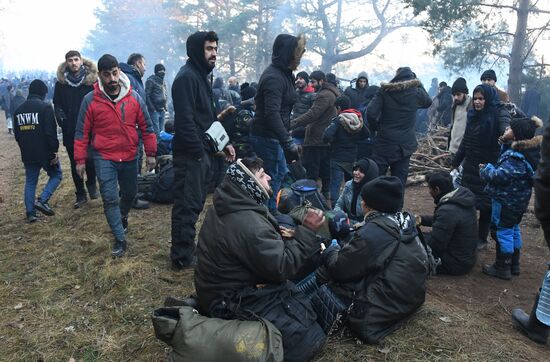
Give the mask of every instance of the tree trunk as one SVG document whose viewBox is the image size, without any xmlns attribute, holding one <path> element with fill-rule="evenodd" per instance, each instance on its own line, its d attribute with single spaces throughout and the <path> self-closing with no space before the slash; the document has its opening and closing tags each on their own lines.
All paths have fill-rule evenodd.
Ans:
<svg viewBox="0 0 550 362">
<path fill-rule="evenodd" d="M 519 104 L 521 100 L 521 91 L 522 73 L 524 62 L 524 51 L 526 47 L 526 40 L 527 36 L 526 32 L 529 13 L 530 0 L 519 0 L 517 14 L 517 23 L 511 52 L 509 70 L 508 89 L 508 93 L 512 102 Z"/>
</svg>

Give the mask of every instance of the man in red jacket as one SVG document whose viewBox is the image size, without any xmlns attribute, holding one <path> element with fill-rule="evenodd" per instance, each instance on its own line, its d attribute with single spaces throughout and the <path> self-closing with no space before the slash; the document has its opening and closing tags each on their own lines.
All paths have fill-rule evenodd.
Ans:
<svg viewBox="0 0 550 362">
<path fill-rule="evenodd" d="M 81 105 L 75 134 L 74 151 L 77 173 L 82 177 L 85 172 L 85 162 L 87 157 L 93 158 L 107 220 L 115 237 L 112 253 L 113 257 L 121 257 L 126 249 L 125 233 L 128 226 L 128 214 L 137 190 L 137 152 L 138 142 L 137 125 L 142 133 L 147 159 L 148 170 L 154 169 L 156 161 L 155 157 L 157 149 L 156 136 L 144 100 L 132 89 L 129 79 L 120 69 L 117 59 L 111 55 L 105 54 L 98 60 L 99 82 L 95 83 L 93 92 L 86 95 Z"/>
</svg>

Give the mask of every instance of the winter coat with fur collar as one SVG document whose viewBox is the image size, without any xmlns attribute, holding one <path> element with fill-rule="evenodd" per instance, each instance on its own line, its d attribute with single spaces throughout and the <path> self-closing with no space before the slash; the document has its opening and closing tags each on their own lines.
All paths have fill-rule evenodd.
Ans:
<svg viewBox="0 0 550 362">
<path fill-rule="evenodd" d="M 420 108 L 428 108 L 433 102 L 418 79 L 410 79 L 408 80 L 399 80 L 388 83 L 382 83 L 381 87 L 367 107 L 367 120 L 372 132 L 374 130 L 378 131 L 375 143 L 375 152 L 380 154 L 393 153 L 400 150 L 402 157 L 407 157 L 416 151 L 417 145 L 415 130 L 416 116 L 416 111 Z"/>
<path fill-rule="evenodd" d="M 93 90 L 93 86 L 98 78 L 98 72 L 97 67 L 94 62 L 86 58 L 82 58 L 82 63 L 86 70 L 86 74 L 80 84 L 76 85 L 70 83 L 67 79 L 67 65 L 66 61 L 61 63 L 58 67 L 57 72 L 57 81 L 55 85 L 53 100 L 54 107 L 57 121 L 63 132 L 63 144 L 67 147 L 73 147 L 75 130 L 80 106 L 84 97 Z"/>
</svg>

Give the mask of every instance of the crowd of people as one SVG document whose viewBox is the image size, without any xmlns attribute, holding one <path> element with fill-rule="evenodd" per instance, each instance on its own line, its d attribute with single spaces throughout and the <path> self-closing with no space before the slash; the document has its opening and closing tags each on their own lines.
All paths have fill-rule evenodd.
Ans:
<svg viewBox="0 0 550 362">
<path fill-rule="evenodd" d="M 351 330 L 364 341 L 375 342 L 392 332 L 424 303 L 426 278 L 433 274 L 464 275 L 474 268 L 478 251 L 487 247 L 489 232 L 496 243 L 495 262 L 481 269 L 487 275 L 507 280 L 520 274 L 521 233 L 519 225 L 530 201 L 533 184 L 537 189 L 537 214 L 546 226 L 550 225 L 548 204 L 550 128 L 542 135 L 542 121 L 510 110 L 506 93 L 495 85 L 497 78 L 494 70 L 486 70 L 471 95 L 464 78 L 457 78 L 450 87 L 444 82 L 437 84 L 439 92 L 431 97 L 410 67 L 400 67 L 389 82 L 370 86 L 366 72 L 359 73 L 354 85 L 342 91 L 336 75 L 319 71 L 295 73 L 305 50 L 305 37 L 280 34 L 273 44 L 272 62 L 256 82 L 239 84 L 237 77 L 213 80 L 210 76 L 217 62 L 218 36 L 213 31 L 193 33 L 187 40 L 187 63 L 178 71 L 170 91 L 174 115 L 166 117 L 168 96 L 164 65 L 156 63 L 153 74 L 143 83 L 147 60 L 142 54 L 132 53 L 125 64 L 106 53 L 96 63 L 82 57 L 78 51 L 70 50 L 58 68 L 52 103 L 46 99 L 49 87 L 39 78 L 29 83 L 27 100 L 7 97 L 3 107 L 14 123 L 9 127 L 20 147 L 26 178 L 24 196 L 27 222 L 37 221 L 38 211 L 51 217 L 55 212 L 48 203 L 62 179 L 57 128 L 61 128 L 75 189 L 75 209 L 82 208 L 89 199 L 102 198 L 105 216 L 113 235 L 112 257 L 121 257 L 126 253 L 129 210 L 150 207 L 138 192 L 138 175 L 159 170 L 159 158 L 168 155 L 173 169 L 170 260 L 176 271 L 195 267 L 196 304 L 190 300 L 204 315 L 227 319 L 240 318 L 245 311 L 270 320 L 282 333 L 285 361 L 310 360 L 322 346 L 334 322 L 325 312 L 339 306 Z M 432 215 L 414 215 L 402 210 L 410 160 L 417 148 L 416 125 L 420 110 L 432 111 L 430 124 L 448 127 L 452 168 L 427 175 L 426 183 L 436 206 Z M 513 319 L 534 341 L 546 342 L 550 327 L 550 281 L 546 282 L 530 316 L 514 310 Z M 323 206 L 316 208 L 308 201 L 300 200 L 290 212 L 284 200 L 289 194 L 303 196 L 307 192 L 315 194 Z M 197 223 L 208 193 L 214 190 L 213 204 L 207 211 L 196 243 Z M 41 168 L 50 177 L 41 194 L 34 199 Z M 314 180 L 313 185 L 295 182 L 302 179 Z M 301 287 L 313 283 L 313 293 Z M 550 246 L 550 230 L 544 229 Z"/>
</svg>

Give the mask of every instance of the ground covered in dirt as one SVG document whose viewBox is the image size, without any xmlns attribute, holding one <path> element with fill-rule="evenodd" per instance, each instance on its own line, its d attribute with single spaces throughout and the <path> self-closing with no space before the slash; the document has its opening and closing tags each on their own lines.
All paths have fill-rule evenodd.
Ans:
<svg viewBox="0 0 550 362">
<path fill-rule="evenodd" d="M 57 214 L 30 225 L 25 223 L 23 197 L 24 174 L 16 141 L 1 128 L 0 137 L 0 360 L 13 361 L 81 361 L 164 360 L 169 348 L 155 338 L 150 318 L 152 310 L 161 305 L 166 295 L 185 296 L 193 292 L 192 271 L 176 273 L 170 270 L 168 259 L 170 234 L 170 206 L 155 205 L 149 210 L 130 212 L 129 255 L 117 261 L 110 257 L 111 236 L 103 213 L 100 199 L 90 202 L 82 209 L 73 211 L 74 193 L 67 157 L 63 149 L 61 155 L 65 179 L 50 203 Z M 357 344 L 353 338 L 331 338 L 317 361 L 418 360 L 526 360 L 541 361 L 550 359 L 550 346 L 538 346 L 512 328 L 510 311 L 516 307 L 531 308 L 534 294 L 542 279 L 549 253 L 542 241 L 538 224 L 531 211 L 526 216 L 521 225 L 525 246 L 522 259 L 522 274 L 509 282 L 486 277 L 481 272 L 481 264 L 493 261 L 494 242 L 490 249 L 479 254 L 478 264 L 470 275 L 463 277 L 434 277 L 429 281 L 427 300 L 422 309 L 398 331 L 376 346 Z M 432 213 L 433 203 L 425 187 L 417 186 L 406 189 L 406 208 L 420 214 Z M 1 115 L 0 125 L 5 124 Z"/>
</svg>

